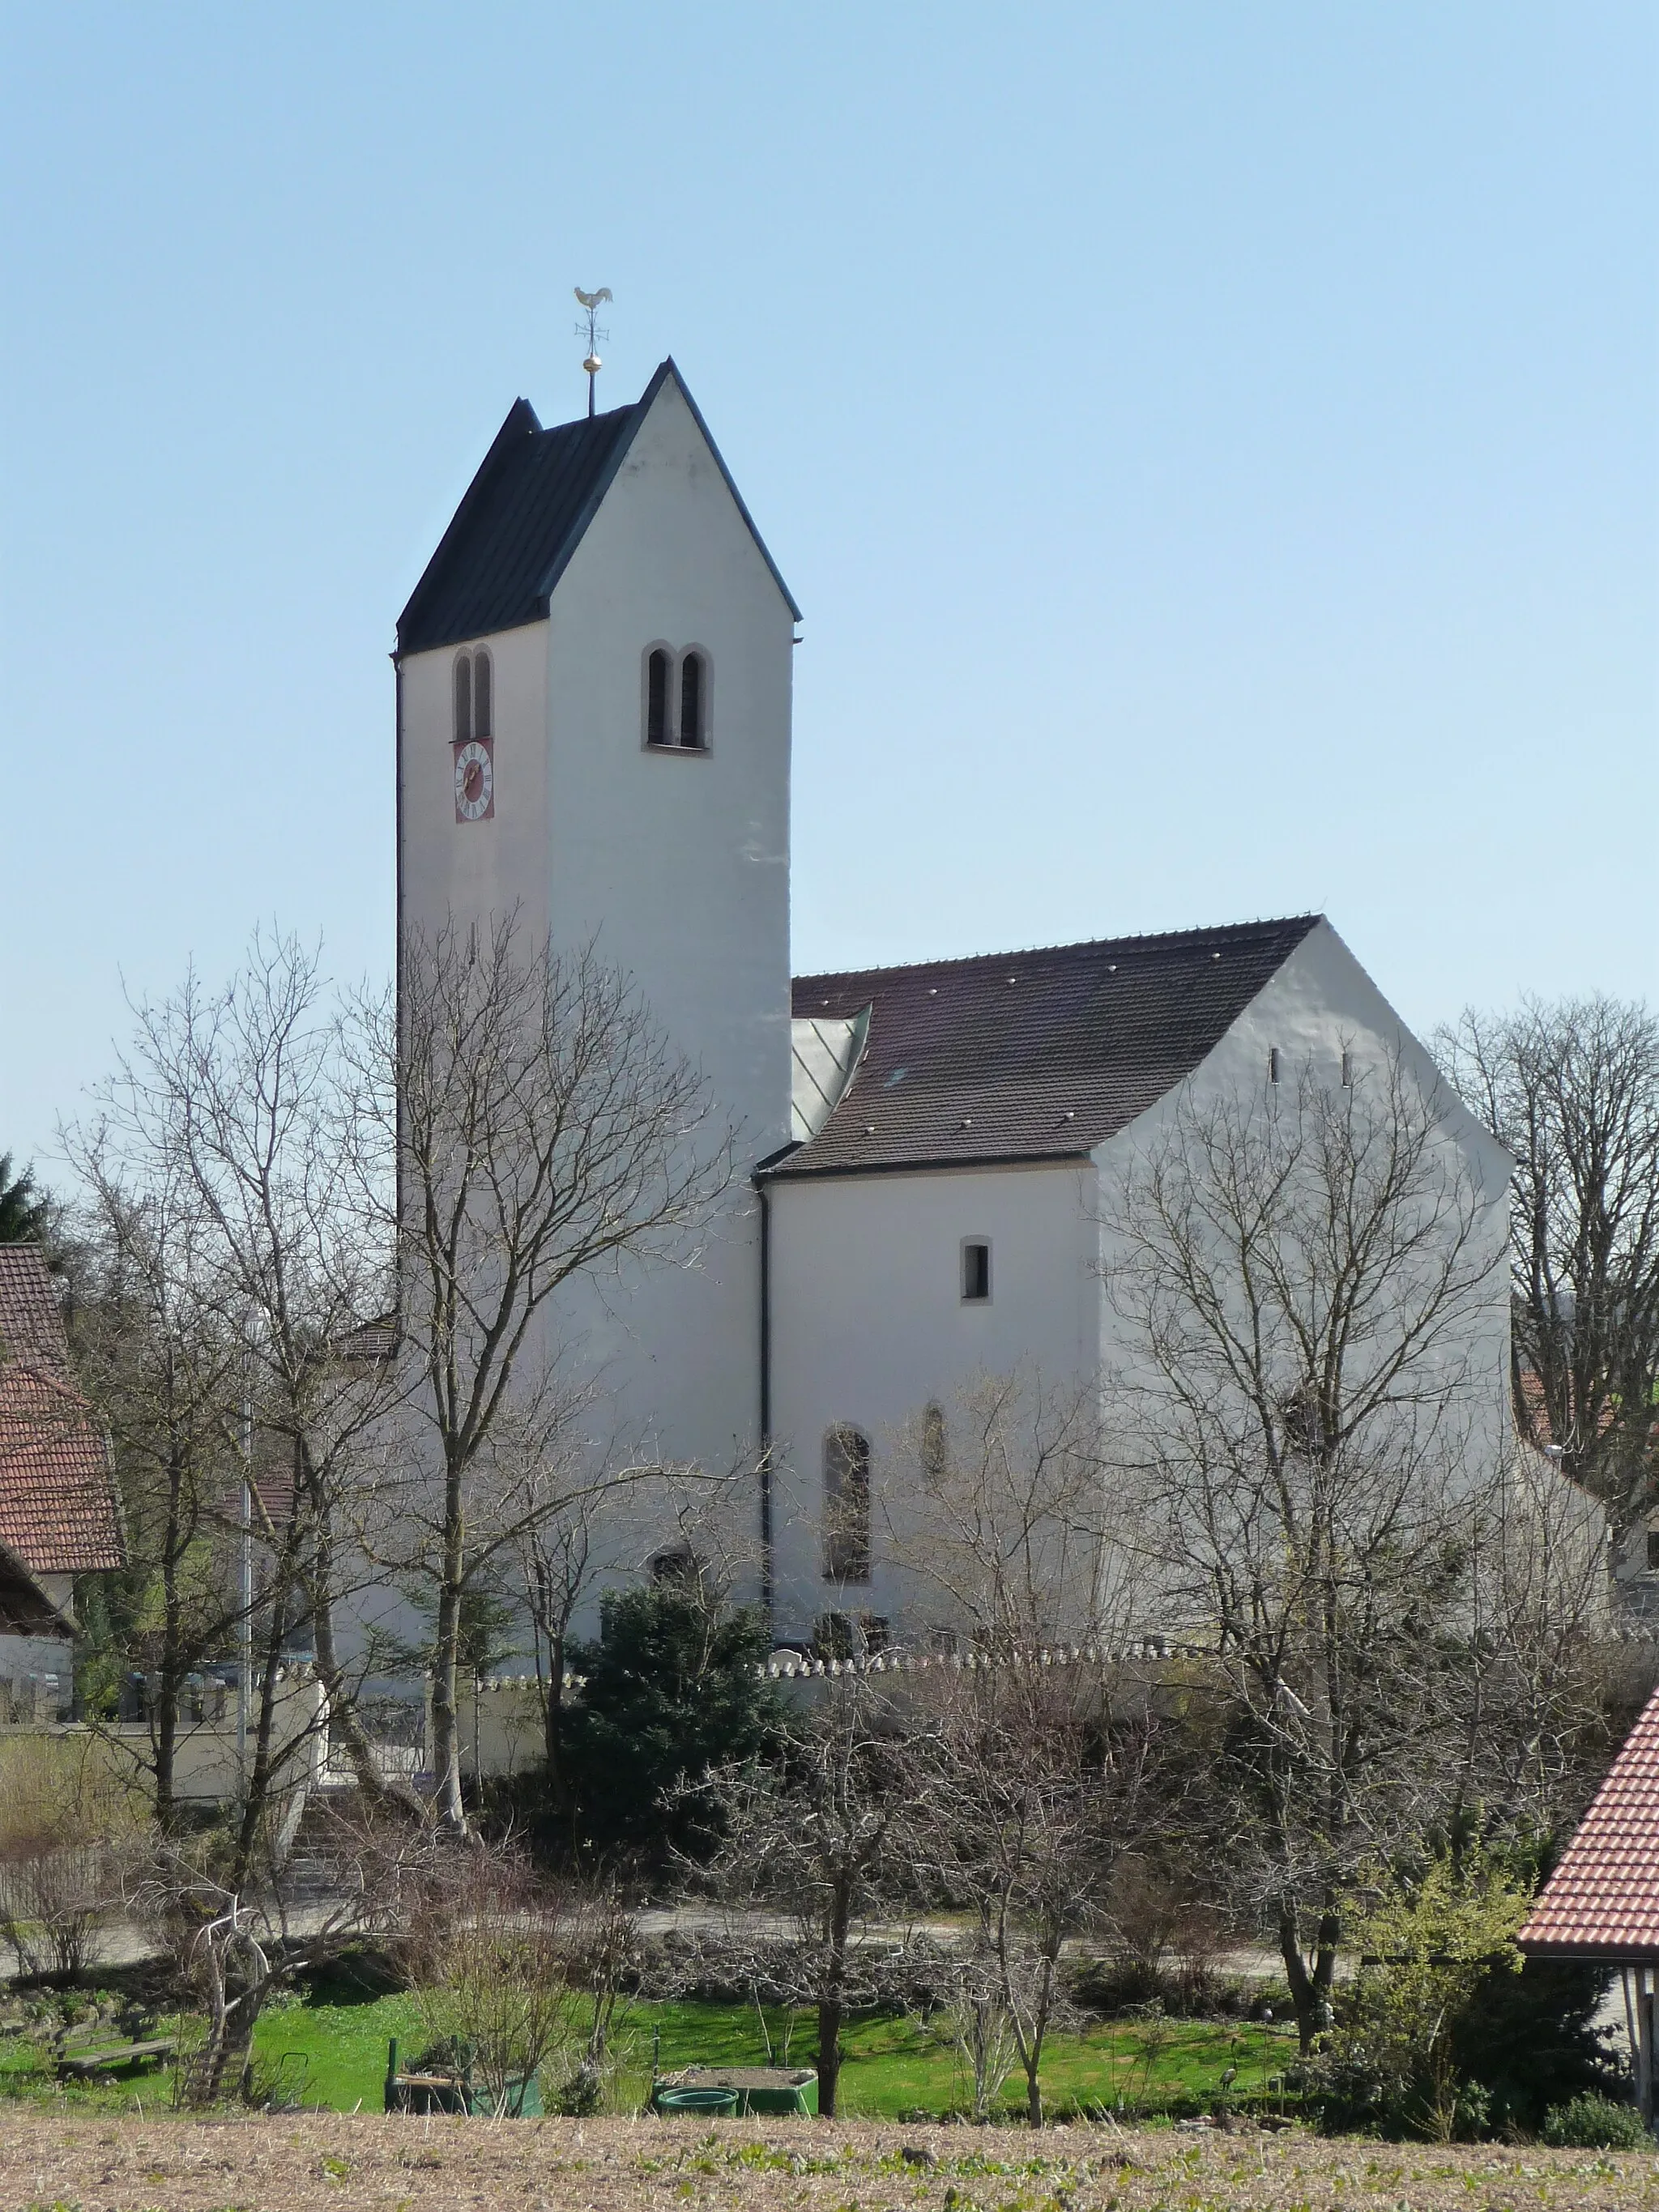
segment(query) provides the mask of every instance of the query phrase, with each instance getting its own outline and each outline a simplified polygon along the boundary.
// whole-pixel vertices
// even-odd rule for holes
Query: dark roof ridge
[[[843,1094],[817,1133],[768,1170],[768,1179],[1060,1159],[1093,1152],[1192,1073],[1324,918],[1313,915],[993,953],[881,969],[835,971],[793,979],[793,1008],[800,1015],[844,1018],[872,1009],[864,1050]]]
[[[1320,912],[1310,912],[1291,915],[1259,917],[1249,921],[1205,926],[1179,931],[1141,932],[1125,936],[1028,945],[981,953],[940,956],[930,959],[873,967],[860,966],[805,971],[791,979],[797,986],[857,975],[879,978],[922,973],[929,969],[961,969],[981,964],[1000,965],[1013,959],[1029,959],[1062,954],[1084,955],[1134,946],[1149,948],[1188,944],[1219,937],[1243,938],[1253,932],[1283,929],[1304,924],[1308,929],[1327,918]]]
[[[395,659],[545,618],[553,593],[615,481],[659,394],[672,378],[692,416],[745,526],[795,621],[801,615],[677,365],[671,355],[658,365],[640,398],[622,407],[543,428],[527,399],[515,400],[398,618]]]

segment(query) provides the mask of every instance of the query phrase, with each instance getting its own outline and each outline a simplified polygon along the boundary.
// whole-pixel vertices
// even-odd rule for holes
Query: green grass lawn
[[[1214,2100],[1224,2068],[1237,2066],[1233,2099],[1259,2095],[1294,2055],[1294,2037],[1283,2028],[1255,2024],[1126,2019],[1051,2039],[1042,2068],[1045,2100],[1051,2112],[1078,2105],[1153,2110],[1185,2099]],[[408,1995],[355,1990],[334,1982],[317,1992],[318,2001],[290,2002],[261,2017],[253,2041],[257,2087],[266,2097],[345,2112],[380,2110],[389,2038],[398,2038],[405,2061],[427,2039],[416,2001]],[[969,2102],[963,2071],[942,2025],[879,2014],[857,2016],[843,2030],[842,2111],[847,2117],[892,2118],[914,2109],[939,2112]],[[640,2004],[629,2011],[618,2033],[620,2100],[637,2106],[648,2095],[654,2039],[664,2071],[690,2063],[765,2063],[768,2049],[753,2010],[732,2004]],[[57,2084],[38,2043],[20,2035],[0,2036],[0,2096],[50,2101],[64,2109],[115,2111],[166,2105],[171,2094],[171,2067],[144,2063],[101,2082]],[[798,2013],[786,2048],[788,2063],[811,2066],[817,2058],[812,2016]],[[1002,2104],[1024,2109],[1023,2076],[1015,2072],[1003,2091]],[[786,2019],[772,2014],[773,2058],[784,2063]]]
[[[1214,2098],[1225,2068],[1237,2066],[1234,2097],[1260,2094],[1294,2055],[1294,2038],[1281,2029],[1254,2024],[1125,2021],[1099,2024],[1051,2041],[1042,2069],[1045,2099],[1051,2107],[1078,2104],[1154,2107],[1188,2097]],[[380,2108],[388,2038],[397,2036],[405,2057],[418,2048],[423,2033],[413,1999],[389,1995],[357,2003],[298,2004],[264,2016],[255,2035],[255,2057],[264,2081],[303,2101],[343,2110]],[[878,2014],[855,2018],[843,2032],[842,2111],[849,2117],[889,2118],[918,2107],[938,2112],[968,2101],[960,2063],[941,2027],[931,2028],[914,2018]],[[769,2054],[753,2010],[726,2004],[638,2004],[628,2014],[621,2033],[623,2096],[641,2103],[648,2091],[654,2030],[663,2070],[696,2062],[716,2064],[764,2063]],[[815,2028],[810,2015],[797,2015],[787,2056],[793,2065],[815,2063]],[[771,2014],[774,2057],[783,2063],[785,2021]],[[1003,2101],[1024,2103],[1022,2075],[1010,2080]]]

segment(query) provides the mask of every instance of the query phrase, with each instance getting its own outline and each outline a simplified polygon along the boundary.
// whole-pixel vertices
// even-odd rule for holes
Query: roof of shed
[[[88,1405],[74,1385],[57,1291],[38,1246],[27,1243],[0,1245],[0,1540],[33,1572],[79,1572],[120,1566],[124,1554],[106,1443]]]
[[[672,357],[662,362],[636,404],[544,429],[527,399],[514,401],[398,622],[398,655],[422,652],[536,622],[547,615],[551,593],[589,526],[665,381],[672,377],[698,425],[746,524],[796,620],[800,616]]]
[[[1308,916],[795,980],[793,1017],[847,1018],[871,1008],[867,1041],[849,1085],[819,1133],[768,1170],[780,1177],[1083,1156],[1129,1123],[1197,1066],[1320,920]]]
[[[1634,1960],[1659,1957],[1659,1692],[1641,1713],[1553,1874],[1544,1887],[1516,1940],[1522,1950],[1534,1954]]]

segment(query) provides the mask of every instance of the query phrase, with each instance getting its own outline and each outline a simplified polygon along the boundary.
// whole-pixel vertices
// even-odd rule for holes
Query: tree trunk
[[[261,1822],[270,1789],[275,1709],[282,1655],[284,1608],[280,1588],[271,1603],[259,1689],[253,1760],[249,1773],[243,1778],[245,1796],[229,1886],[239,1895],[245,1890],[252,1869]]]
[[[1297,1917],[1292,1908],[1282,1905],[1279,1917],[1280,1948],[1296,2016],[1301,2056],[1310,2056],[1316,2037],[1324,2027],[1337,1958],[1338,1919],[1328,1893],[1322,1910],[1316,1936],[1313,1971],[1310,1972],[1300,1949]]]
[[[826,1924],[827,1956],[817,2008],[819,2114],[823,2118],[836,2118],[842,2055],[839,2037],[844,2014],[847,1944],[851,1911],[851,1885],[843,1880],[834,1888]]]
[[[153,1735],[156,1825],[161,1834],[171,1834],[176,1824],[175,1771],[179,1699],[177,1684],[170,1670],[164,1666],[159,1672],[160,1678],[154,1711]]]
[[[447,1473],[443,1560],[435,1627],[432,1686],[432,1705],[436,1808],[442,1823],[455,1835],[465,1836],[468,1832],[461,1783],[461,1745],[457,1694],[459,1647],[461,1622],[465,1535],[459,1472],[453,1468]]]

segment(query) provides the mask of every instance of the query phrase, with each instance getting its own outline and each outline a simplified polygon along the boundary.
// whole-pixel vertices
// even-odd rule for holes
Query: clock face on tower
[[[454,783],[457,822],[472,822],[494,817],[492,750],[487,741],[473,740],[454,747]]]

